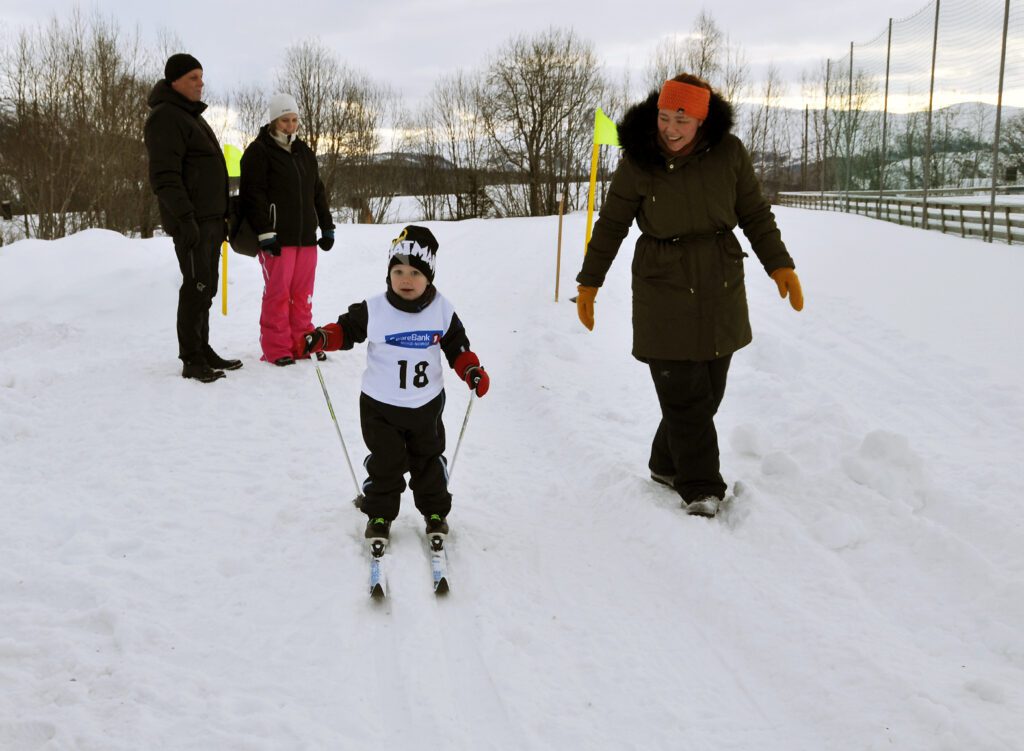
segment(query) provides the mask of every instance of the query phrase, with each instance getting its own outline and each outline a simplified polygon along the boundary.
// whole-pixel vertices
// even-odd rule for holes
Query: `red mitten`
[[[454,369],[458,376],[466,382],[470,389],[474,390],[478,397],[483,397],[489,389],[489,377],[485,370],[481,367],[477,356],[470,350],[459,354],[454,364]]]
[[[333,351],[341,348],[344,340],[343,330],[339,324],[332,323],[303,334],[297,345],[297,350],[304,354],[308,354],[323,351]]]

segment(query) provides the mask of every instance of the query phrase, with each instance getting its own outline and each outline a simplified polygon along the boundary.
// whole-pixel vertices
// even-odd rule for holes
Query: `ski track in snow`
[[[393,530],[388,602],[370,602],[362,516],[349,505],[355,492],[311,362],[279,370],[258,362],[259,271],[248,258],[230,258],[230,315],[212,320],[214,345],[246,365],[211,387],[182,381],[174,355],[175,264],[168,240],[132,241],[98,230],[53,243],[26,241],[0,249],[0,544],[6,563],[0,575],[0,748],[18,750],[415,748],[496,749],[1013,749],[1024,728],[1024,575],[1019,448],[1024,442],[1020,346],[1009,338],[1022,307],[1011,287],[1023,264],[1007,250],[849,217],[782,209],[777,213],[808,294],[805,312],[795,315],[753,260],[746,266],[755,343],[736,354],[718,424],[725,478],[742,486],[718,520],[686,517],[674,493],[646,479],[647,451],[659,412],[646,367],[629,357],[629,238],[597,300],[595,332],[580,328],[570,298],[580,253],[566,246],[560,303],[553,303],[555,219],[480,221],[433,225],[442,245],[437,285],[452,299],[492,380],[492,391],[475,406],[452,478],[451,593],[435,597],[421,523],[408,492]],[[319,324],[382,288],[386,244],[397,228],[345,226],[332,254],[321,254],[314,311]],[[320,364],[357,473],[362,478],[357,396],[365,353],[360,346]],[[445,415],[452,457],[469,392],[451,375]],[[567,217],[566,238],[582,237],[582,216]],[[957,275],[965,257],[989,272]],[[955,312],[962,299],[973,305],[970,321]],[[927,322],[931,310],[949,336]]]

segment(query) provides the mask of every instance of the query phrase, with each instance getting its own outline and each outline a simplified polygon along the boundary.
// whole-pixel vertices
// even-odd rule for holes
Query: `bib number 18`
[[[413,368],[414,373],[412,381],[413,386],[420,388],[427,386],[429,382],[426,371],[428,367],[428,362],[422,361],[415,364]],[[408,360],[399,360],[399,384],[401,389],[407,389],[408,364]]]

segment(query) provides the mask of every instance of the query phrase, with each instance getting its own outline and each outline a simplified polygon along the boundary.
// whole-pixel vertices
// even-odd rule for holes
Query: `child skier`
[[[444,537],[448,532],[447,517],[452,505],[447,486],[447,464],[444,456],[445,434],[442,415],[445,398],[441,354],[478,397],[486,395],[490,379],[472,350],[464,328],[450,302],[433,286],[438,242],[428,228],[409,224],[393,242],[390,250],[386,292],[349,307],[335,322],[305,333],[301,346],[306,353],[351,349],[354,344],[368,339],[367,365],[363,375],[360,408],[362,435],[370,453],[364,464],[368,474],[361,509],[369,517],[364,535],[372,547],[384,548],[389,538],[390,525],[399,513],[400,497],[405,488],[404,472],[410,472],[415,505],[425,519],[428,538]]]

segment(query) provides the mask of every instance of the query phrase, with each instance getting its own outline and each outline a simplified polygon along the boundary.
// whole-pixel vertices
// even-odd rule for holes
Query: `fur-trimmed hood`
[[[641,168],[659,167],[665,165],[665,157],[659,144],[657,127],[658,109],[657,104],[659,92],[654,90],[644,101],[631,107],[617,126],[619,141],[627,156]],[[713,91],[709,103],[709,112],[697,135],[703,148],[710,148],[717,144],[732,128],[734,124],[733,106]]]

